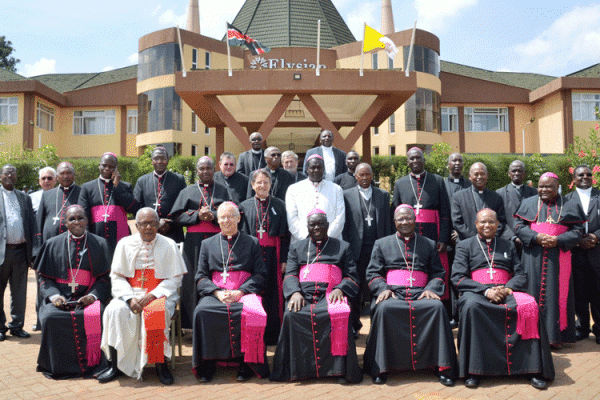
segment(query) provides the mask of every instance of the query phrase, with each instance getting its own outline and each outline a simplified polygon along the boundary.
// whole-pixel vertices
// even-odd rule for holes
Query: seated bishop
[[[446,386],[452,386],[457,375],[456,350],[448,316],[440,299],[445,290],[444,279],[445,272],[436,248],[436,242],[415,232],[415,211],[410,205],[402,204],[395,209],[394,217],[397,233],[377,240],[374,246],[371,260],[366,272],[366,279],[373,296],[371,304],[371,329],[367,342],[364,357],[364,371],[371,375],[374,383],[383,385],[387,380],[388,373],[394,370],[415,370],[435,367],[438,373],[440,383]]]
[[[154,363],[160,382],[167,385],[174,383],[165,358],[171,356],[171,349],[168,332],[169,322],[174,314],[176,305],[179,298],[178,292],[183,276],[187,271],[182,257],[175,241],[157,233],[159,228],[159,215],[153,208],[145,207],[136,212],[136,225],[138,233],[121,239],[117,244],[111,268],[111,278],[113,299],[107,307],[103,316],[102,348],[110,361],[110,368],[98,376],[98,380],[102,383],[108,382],[123,374],[134,378],[141,379],[144,366],[148,363]]]
[[[37,258],[35,266],[40,276],[39,282],[41,301],[39,312],[42,334],[37,370],[48,377],[59,379],[92,375],[106,368],[106,360],[101,357],[100,341],[101,335],[101,314],[106,303],[110,298],[110,280],[109,276],[112,254],[105,239],[86,231],[87,221],[83,208],[77,205],[71,205],[64,214],[67,231],[46,241],[43,245]]]
[[[339,383],[362,382],[362,374],[358,364],[349,301],[359,294],[358,276],[353,254],[347,242],[331,237],[327,234],[329,226],[325,212],[317,208],[308,213],[307,221],[309,237],[294,244],[289,251],[283,290],[287,304],[280,335],[275,353],[271,381],[285,381],[326,377],[337,377]]]
[[[458,299],[459,321],[459,375],[465,379],[465,385],[470,388],[477,388],[483,375],[526,375],[534,388],[545,389],[548,381],[554,379],[554,368],[548,340],[544,325],[539,323],[538,306],[534,298],[526,293],[527,287],[527,276],[521,265],[520,260],[513,243],[495,235],[499,223],[494,210],[484,209],[478,212],[475,223],[478,235],[464,240],[457,245],[456,254],[453,266],[452,282],[462,296]]]
[[[239,365],[237,381],[246,381],[255,375],[263,379],[269,374],[264,337],[267,322],[267,315],[263,307],[261,294],[265,286],[267,272],[264,262],[259,240],[238,230],[241,217],[238,207],[232,202],[224,202],[217,208],[217,218],[221,232],[203,241],[200,250],[198,268],[196,275],[196,286],[200,299],[194,313],[192,366],[196,377],[202,382],[212,381],[216,368],[216,361]]]

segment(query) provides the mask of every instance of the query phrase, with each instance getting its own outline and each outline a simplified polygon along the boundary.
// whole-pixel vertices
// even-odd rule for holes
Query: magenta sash
[[[78,285],[90,287],[95,283],[95,279],[92,275],[90,271],[84,270],[79,270],[78,272],[75,270],[76,277],[75,281]],[[74,269],[67,269],[68,275],[67,280],[62,279],[58,278],[55,280],[59,283],[64,284],[68,284],[72,282],[74,273]]]
[[[262,247],[276,247],[277,271],[278,299],[279,299],[279,315],[281,321],[283,318],[283,302],[283,280],[281,268],[280,269],[281,259],[280,255],[281,249],[281,238],[278,236],[274,236],[263,235],[263,239],[259,237],[259,245]]]
[[[187,232],[196,233],[219,233],[221,229],[217,226],[208,221],[202,221],[198,224],[192,225],[187,227]]]
[[[437,228],[438,237],[439,237],[440,223],[439,211],[430,209],[421,209],[418,214],[415,215],[417,223],[435,223]],[[444,294],[439,298],[442,300],[449,300],[449,281],[450,269],[447,252],[441,252],[443,253],[438,253],[440,260],[445,271],[444,279],[445,287]]]
[[[108,206],[95,206],[91,208],[92,221],[90,222],[95,223],[104,222],[104,218],[105,208],[108,215],[106,221],[112,221],[116,222],[117,228],[117,242],[122,238],[129,235],[129,227],[127,223],[127,215],[123,207],[114,205]]]
[[[522,340],[535,339],[540,339],[538,326],[539,312],[538,306],[534,298],[529,294],[521,292],[512,292],[517,304],[517,319],[516,332],[520,335]]]
[[[567,301],[569,290],[569,284],[572,266],[571,263],[571,252],[559,249],[559,304],[560,318],[559,322],[561,331],[567,328],[568,324],[567,313]],[[564,233],[569,229],[566,226],[558,224],[542,223],[531,223],[531,229],[539,233],[543,233],[554,236],[558,236]],[[542,268],[542,286],[541,291],[544,287],[543,283],[545,280],[545,272]],[[540,304],[544,296],[540,293]]]
[[[244,362],[251,363],[264,363],[265,348],[264,339],[264,333],[266,328],[267,316],[262,304],[262,298],[255,294],[243,295],[240,301],[243,305],[241,319],[241,350],[244,354]],[[213,283],[222,289],[231,290],[237,290],[251,275],[248,271],[230,271],[224,283],[220,272],[215,271],[212,275],[212,279]]]
[[[409,279],[411,274],[409,270],[397,269],[395,270],[391,270],[387,272],[386,280],[388,285],[394,285],[412,287],[424,287],[427,285],[427,281],[428,277],[427,273],[420,271],[413,271],[412,276],[414,280],[412,286]]]
[[[331,325],[331,333],[330,337],[331,345],[331,354],[334,356],[344,356],[347,354],[348,340],[348,324],[350,313],[350,309],[346,296],[342,302],[330,302],[328,296],[342,280],[342,272],[340,268],[331,264],[324,264],[317,263],[313,264],[301,266],[299,278],[300,282],[325,282],[329,284],[326,290],[326,299],[328,306],[328,313],[330,317]],[[309,272],[305,274],[307,268]]]
[[[86,337],[86,352],[87,362],[89,367],[99,365],[101,358],[101,351],[100,347],[101,341],[101,324],[100,301],[96,299],[96,301],[84,309],[84,326]]]
[[[471,279],[480,283],[484,284],[488,284],[505,285],[512,277],[511,273],[503,269],[496,268],[492,268],[493,272],[493,278],[490,279],[489,268],[482,268],[471,272]]]

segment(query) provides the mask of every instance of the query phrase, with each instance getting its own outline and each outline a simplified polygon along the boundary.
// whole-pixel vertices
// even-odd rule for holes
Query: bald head
[[[477,213],[476,219],[475,223],[477,231],[480,236],[485,239],[491,239],[495,237],[499,223],[496,212],[488,208],[484,208]]]
[[[471,166],[469,174],[469,179],[474,187],[479,191],[484,190],[487,184],[488,178],[488,174],[486,166],[480,162],[476,162]]]
[[[512,183],[517,186],[522,184],[525,177],[525,164],[520,160],[514,160],[509,166],[508,175],[510,178]]]
[[[263,139],[262,135],[258,132],[253,132],[249,137],[249,141],[251,144],[253,150],[257,151],[261,149],[263,144]]]

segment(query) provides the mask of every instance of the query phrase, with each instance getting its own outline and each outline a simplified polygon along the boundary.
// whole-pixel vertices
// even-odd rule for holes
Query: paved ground
[[[412,399],[416,400],[451,399],[600,399],[600,381],[597,374],[600,369],[600,345],[596,344],[593,337],[578,344],[554,353],[556,379],[546,392],[534,389],[523,379],[518,377],[487,379],[475,390],[465,388],[461,381],[453,388],[443,387],[430,372],[408,372],[391,375],[386,385],[381,386],[373,385],[367,375],[362,384],[342,386],[331,379],[284,384],[254,379],[242,384],[235,382],[235,369],[218,370],[212,383],[200,385],[191,372],[191,334],[184,336],[184,355],[177,358],[174,385],[169,387],[162,386],[156,377],[153,368],[146,368],[143,382],[123,377],[113,382],[102,385],[94,380],[77,379],[56,381],[45,378],[42,374],[35,371],[40,339],[40,333],[35,331],[30,339],[18,339],[10,336],[0,344],[0,399],[63,399],[98,398],[159,399],[163,398],[176,399],[213,398],[230,399],[304,398],[319,399]],[[25,328],[29,331],[35,321],[34,300],[35,289],[33,271],[29,277],[28,305]],[[363,318],[364,326],[358,344],[359,358],[363,353],[369,318]],[[269,356],[273,355],[274,348],[269,348]],[[9,305],[9,297],[5,296],[5,304]]]

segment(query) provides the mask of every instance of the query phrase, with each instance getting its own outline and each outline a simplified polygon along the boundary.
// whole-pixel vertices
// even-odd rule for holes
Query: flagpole
[[[361,51],[360,70],[360,75],[362,78],[363,74],[363,69],[364,51],[364,41],[366,26],[366,21],[363,26],[363,34],[362,36],[363,38],[361,42],[361,47],[360,51]]]
[[[410,76],[409,75],[409,70],[411,63],[413,54],[416,30],[417,20],[415,20],[414,26],[412,34],[411,42],[408,59],[405,72],[406,77]]]
[[[184,58],[183,49],[181,38],[179,25],[176,25],[177,29],[179,46],[180,52],[181,61],[182,65],[182,75],[185,79],[186,75],[186,71]]]
[[[230,23],[226,22],[226,38],[227,46],[228,66],[228,76],[231,77],[232,75],[232,71],[230,53],[230,49],[228,33],[229,31],[229,24]]]
[[[320,76],[320,70],[319,66],[320,62],[320,35],[321,25],[321,21],[319,18],[317,26],[318,33],[317,31],[317,47],[316,72],[316,76]]]

